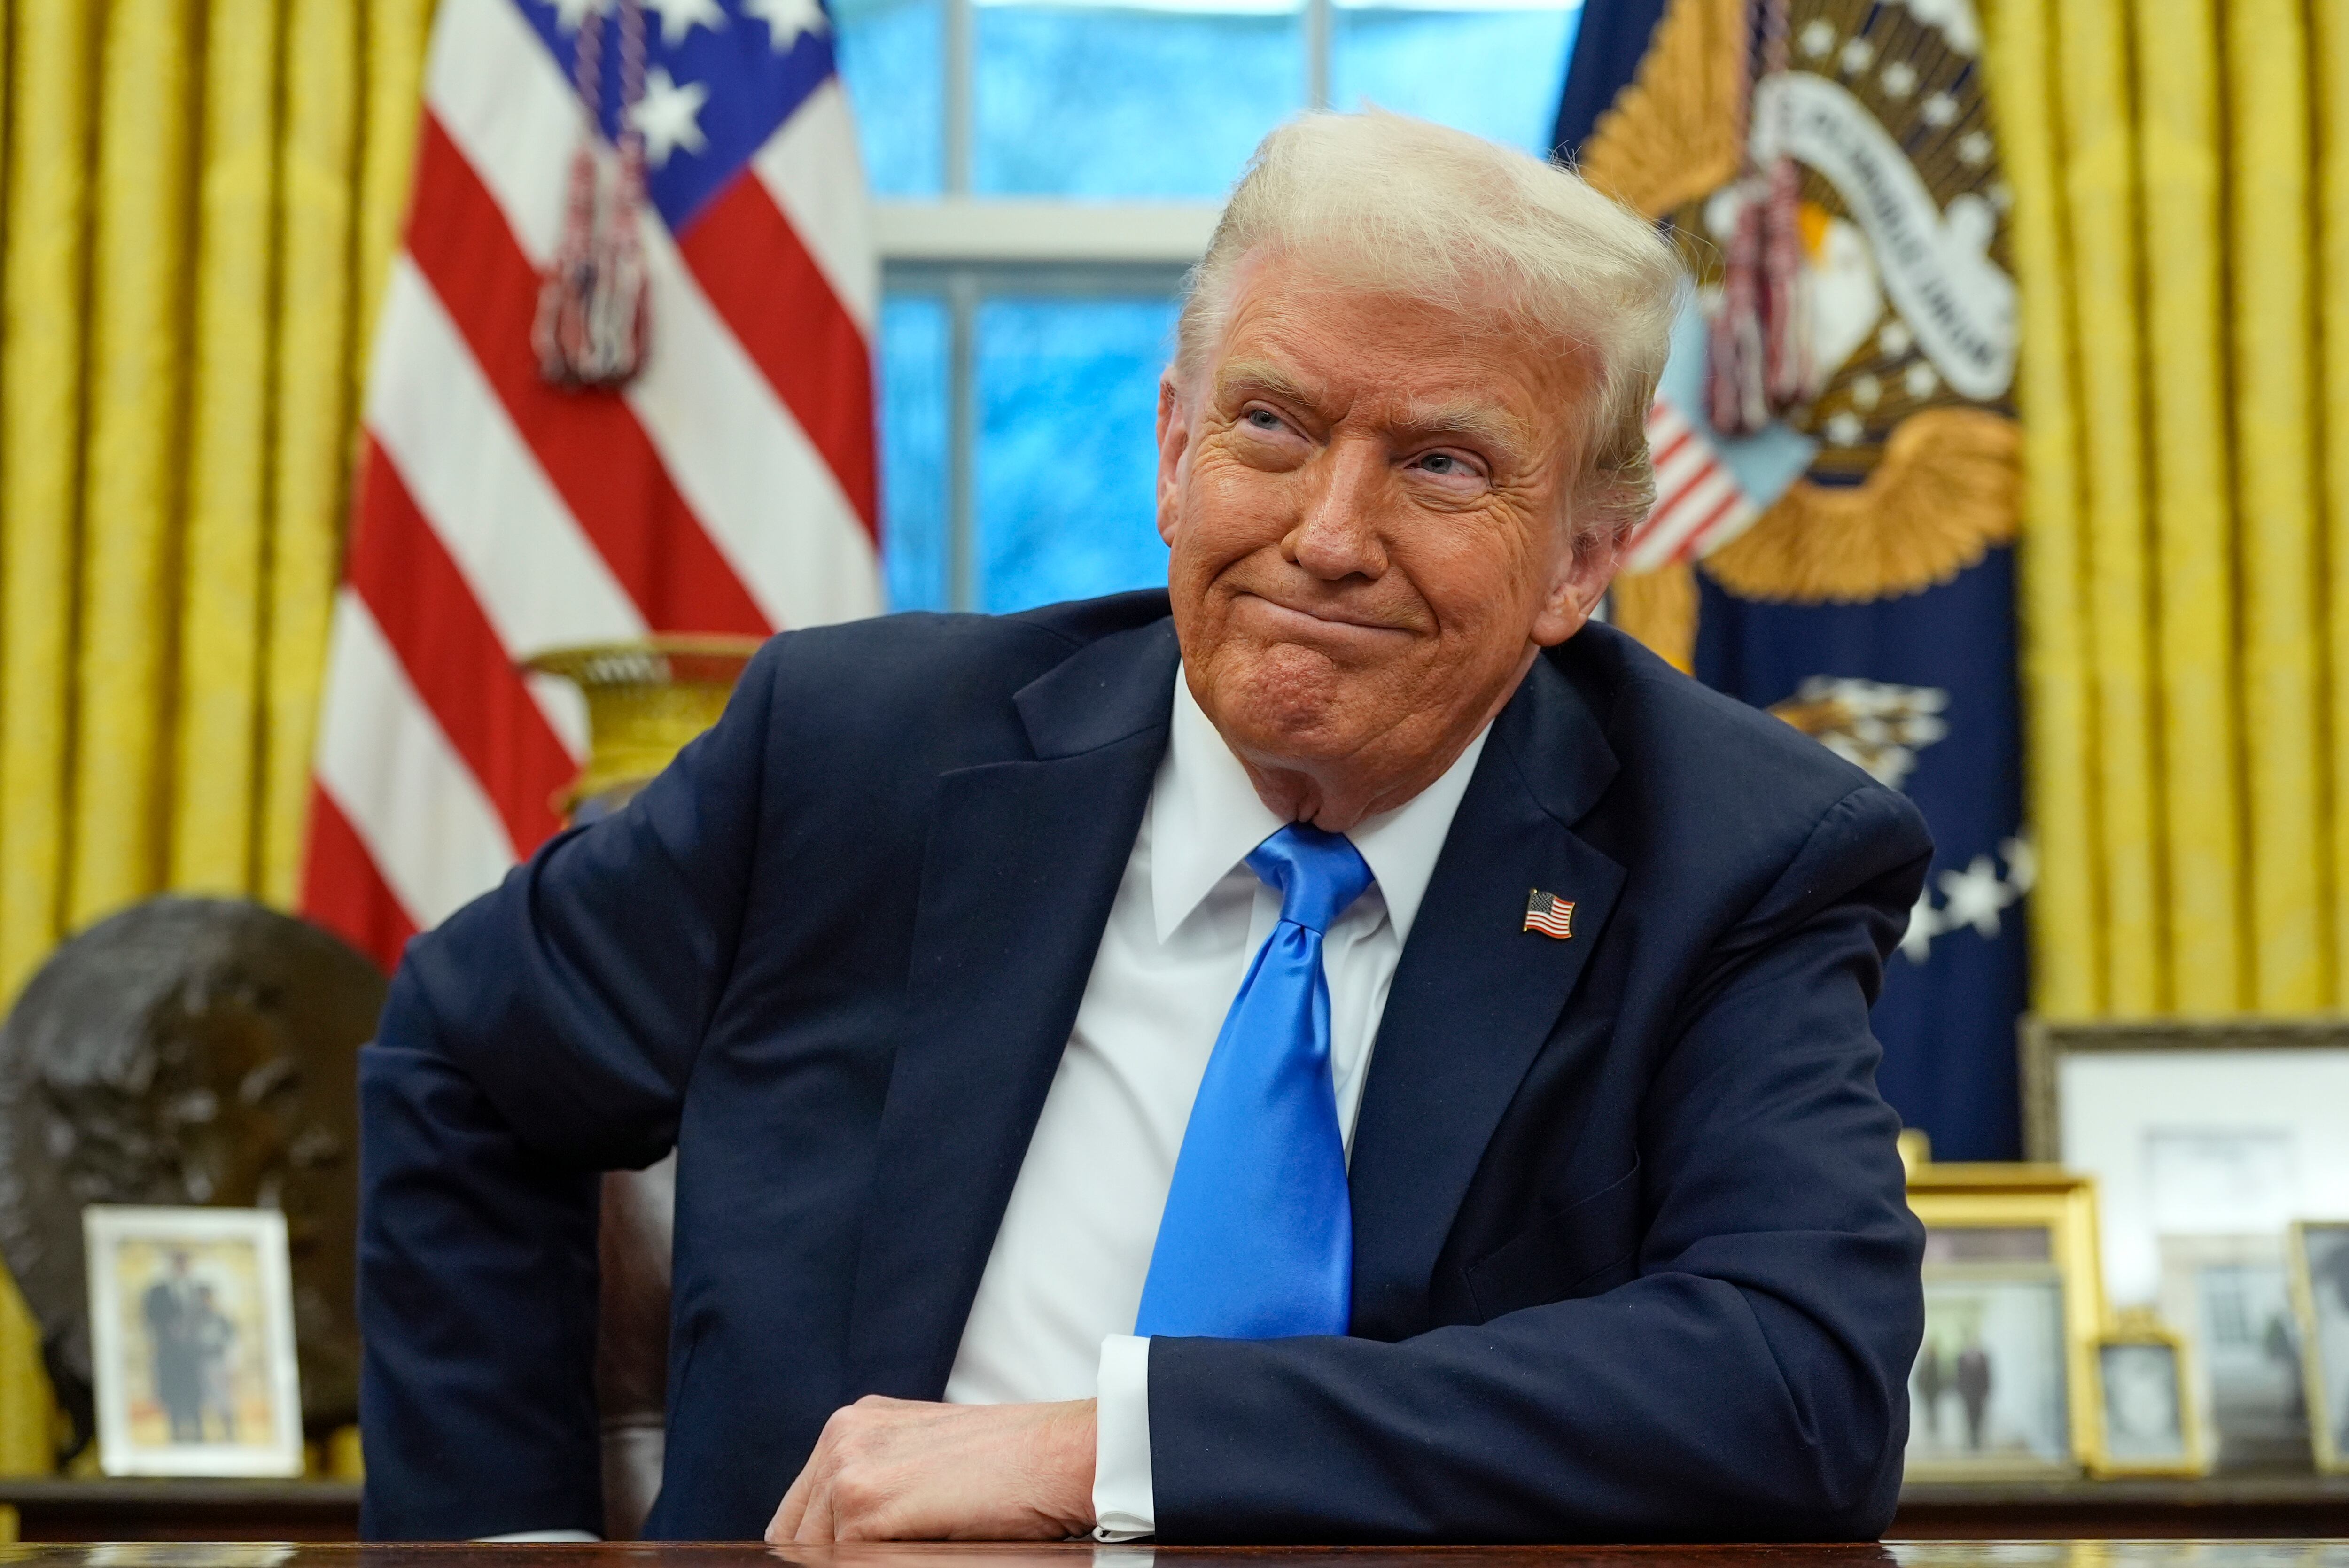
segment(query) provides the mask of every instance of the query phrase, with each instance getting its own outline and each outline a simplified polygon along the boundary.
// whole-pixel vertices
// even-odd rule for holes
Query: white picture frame
[[[285,1219],[277,1211],[93,1205],[83,1210],[98,1437],[101,1470],[109,1476],[289,1477],[303,1473],[305,1453]]]
[[[2160,1243],[2161,1285],[2157,1315],[2194,1347],[2195,1399],[2202,1420],[2204,1445],[2216,1470],[2265,1472],[2307,1469],[2310,1452],[2298,1328],[2291,1300],[2284,1236],[2263,1234],[2162,1237]]]
[[[2026,1019],[2022,1039],[2027,1154],[2095,1176],[2099,1192],[2104,1285],[2116,1308],[2148,1307],[2162,1296],[2164,1237],[2264,1235],[2281,1241],[2293,1220],[2349,1212],[2349,1019],[2129,1022],[2064,1022]]]

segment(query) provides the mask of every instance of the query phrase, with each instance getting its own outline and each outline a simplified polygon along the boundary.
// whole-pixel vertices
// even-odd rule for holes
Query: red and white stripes
[[[879,608],[871,336],[877,289],[853,129],[836,80],[818,89],[676,240],[648,206],[642,218],[653,320],[650,360],[623,395],[564,392],[542,381],[529,340],[540,273],[559,241],[567,165],[583,117],[569,83],[510,0],[443,0],[434,29],[411,215],[378,332],[346,584],[337,600],[303,897],[305,910],[390,965],[401,942],[486,889],[557,826],[550,800],[575,772],[585,744],[584,716],[567,687],[518,672],[517,661],[550,647],[670,631],[760,633],[858,616]]]
[[[1669,400],[1660,397],[1651,408],[1647,427],[1656,480],[1656,501],[1648,517],[1632,531],[1624,548],[1623,571],[1628,573],[1646,573],[1674,562],[1693,561],[1733,537],[1756,519],[1758,510],[1703,435]]]

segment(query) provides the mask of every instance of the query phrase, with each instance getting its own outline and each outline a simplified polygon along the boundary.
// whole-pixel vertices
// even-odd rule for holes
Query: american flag
[[[552,798],[574,775],[586,746],[584,707],[561,682],[517,671],[517,660],[551,648],[677,632],[754,634],[848,618],[878,609],[871,349],[877,278],[853,129],[820,0],[651,0],[625,18],[622,0],[440,0],[429,53],[411,214],[386,294],[367,394],[347,579],[336,602],[303,894],[304,910],[390,965],[405,940],[486,889],[558,826]],[[641,136],[646,185],[638,220],[650,344],[640,373],[621,390],[563,390],[543,379],[532,336],[542,274],[564,238],[567,179],[591,117],[574,78],[581,31],[601,39],[609,84],[622,21],[639,26],[634,103],[600,92],[594,145],[607,170],[623,124]]]
[[[1530,890],[1522,931],[1537,931],[1553,938],[1564,939],[1572,937],[1571,922],[1575,905],[1572,901],[1561,900],[1552,893],[1535,889]]]
[[[1628,537],[1623,550],[1623,571],[1637,573],[1697,559],[1744,530],[1757,518],[1760,510],[1717,452],[1708,431],[1701,430],[1667,398],[1660,397],[1651,407],[1646,425],[1656,479],[1656,500],[1649,515]]]

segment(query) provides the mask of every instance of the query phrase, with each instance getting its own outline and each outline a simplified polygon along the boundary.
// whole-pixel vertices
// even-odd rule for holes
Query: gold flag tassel
[[[574,47],[574,80],[585,119],[570,171],[564,235],[555,257],[543,275],[533,338],[543,379],[566,388],[618,387],[637,374],[649,344],[646,274],[637,229],[644,188],[644,140],[631,116],[644,88],[642,0],[620,0],[617,12],[622,80],[617,130],[617,167],[608,197],[603,193],[595,150],[602,113],[602,7],[591,6],[582,19]]]

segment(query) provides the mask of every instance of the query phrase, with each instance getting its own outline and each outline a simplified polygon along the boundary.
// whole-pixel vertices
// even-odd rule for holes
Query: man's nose
[[[1357,573],[1375,580],[1387,570],[1387,555],[1375,523],[1390,478],[1383,451],[1374,442],[1341,439],[1332,442],[1309,465],[1307,493],[1299,519],[1284,542],[1285,553],[1304,570],[1323,580],[1334,582]]]

